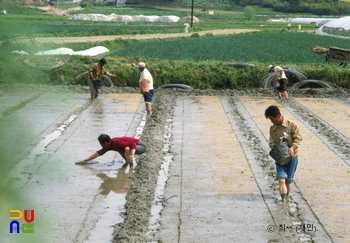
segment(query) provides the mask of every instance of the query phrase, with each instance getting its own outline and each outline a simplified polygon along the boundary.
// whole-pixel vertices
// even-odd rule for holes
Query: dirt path
[[[35,38],[40,42],[52,42],[57,43],[88,42],[93,42],[110,41],[118,39],[146,39],[163,38],[186,37],[190,36],[194,33],[198,33],[200,35],[204,35],[210,33],[214,35],[222,35],[235,34],[260,31],[256,29],[223,29],[221,30],[217,30],[203,31],[187,33],[162,34],[156,34],[134,35],[127,35],[105,36],[100,36],[78,37],[68,37],[46,38]]]

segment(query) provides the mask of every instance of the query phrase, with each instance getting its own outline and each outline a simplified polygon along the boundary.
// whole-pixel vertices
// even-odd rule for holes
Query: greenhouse
[[[346,16],[348,17],[345,17],[337,19],[330,21],[319,28],[315,33],[319,35],[323,35],[336,36],[346,38],[350,38],[350,16]]]

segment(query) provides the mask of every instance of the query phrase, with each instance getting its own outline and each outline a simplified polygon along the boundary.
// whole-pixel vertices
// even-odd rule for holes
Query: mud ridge
[[[14,153],[12,158],[9,158],[10,163],[8,163],[8,166],[2,168],[2,172],[4,175],[7,173],[16,166],[19,162],[18,158],[20,157],[24,157],[28,156],[30,152],[34,147],[34,146],[40,142],[42,136],[46,134],[43,133],[42,134],[38,134],[38,136],[33,140],[31,144],[25,147],[20,153],[15,154]],[[8,109],[3,112],[2,120],[0,120],[0,121],[5,122],[12,115],[17,111],[18,111],[27,105],[36,100],[44,93],[42,92],[41,92],[37,94],[15,106]],[[60,123],[55,124],[56,129],[57,128],[63,125],[66,120],[70,117],[75,114],[79,114],[84,110],[88,108],[91,104],[92,103],[88,100],[83,106],[79,107],[73,111],[64,115],[62,118],[62,122]]]
[[[151,209],[155,195],[155,189],[157,185],[158,175],[163,159],[164,136],[166,132],[165,127],[168,117],[172,114],[176,96],[172,95],[165,95],[160,92],[156,92],[154,98],[153,107],[153,111],[146,123],[141,139],[147,142],[148,146],[148,150],[147,155],[141,155],[138,161],[129,191],[126,197],[125,211],[122,216],[125,222],[115,225],[115,231],[113,239],[113,242],[147,242],[146,234],[149,226],[149,220],[151,216]]]
[[[338,102],[343,104],[349,107],[350,107],[350,98],[336,98],[334,99],[338,101]]]
[[[288,110],[292,112],[297,117],[317,135],[328,147],[331,150],[335,153],[340,157],[350,166],[350,140],[340,132],[328,123],[315,115],[309,110],[297,102],[290,102],[285,104]]]
[[[248,96],[275,97],[276,95],[275,91],[271,88],[266,89],[264,88],[255,88],[247,90],[237,90],[233,89],[229,90],[205,90],[191,89],[187,90],[172,88],[165,89],[157,88],[155,90],[164,94],[172,94],[174,93],[184,95],[217,95],[215,96],[231,95]],[[77,93],[89,93],[89,87],[80,85],[55,85],[33,84],[20,84],[17,83],[13,84],[0,84],[0,92],[30,91],[45,92],[53,91],[54,92]],[[350,105],[350,89],[339,88],[331,89],[318,88],[316,89],[307,88],[303,89],[290,89],[288,90],[290,97],[336,98]],[[114,93],[139,93],[138,87],[102,87],[101,92],[105,94]]]
[[[0,118],[2,117],[6,117],[10,115],[18,110],[22,109],[24,106],[35,100],[40,97],[40,94],[37,94],[26,100],[21,102],[21,103],[15,106],[11,107],[4,111],[2,113],[0,117]]]

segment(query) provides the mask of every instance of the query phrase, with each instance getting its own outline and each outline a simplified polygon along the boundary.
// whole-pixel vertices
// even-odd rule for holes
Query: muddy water
[[[126,195],[128,191],[134,174],[134,170],[137,165],[137,161],[135,161],[134,166],[125,166],[124,161],[120,161],[115,161],[104,163],[93,163],[87,166],[95,170],[100,170],[102,171],[95,175],[102,180],[100,188],[100,194],[107,196],[103,200],[103,201],[99,206],[102,210],[100,213],[99,218],[93,229],[89,231],[89,238],[83,242],[111,242],[113,237],[113,225],[124,222],[120,214],[124,211],[124,206],[126,202]],[[146,120],[146,113],[144,113],[140,124],[137,128],[135,137],[140,138],[142,135]],[[117,99],[121,100],[122,96],[109,95],[108,99]],[[129,99],[129,98],[133,99],[136,97],[128,95],[130,97],[123,96],[123,98]],[[133,107],[134,109],[138,107]]]
[[[13,240],[8,232],[8,210],[13,207],[24,208],[33,207],[36,211],[36,238],[24,238],[23,234],[17,238],[23,242],[109,242],[113,232],[113,242],[192,242],[346,242],[350,235],[348,204],[349,152],[348,118],[350,104],[349,93],[344,90],[331,91],[306,89],[290,92],[292,99],[288,103],[276,101],[273,91],[261,89],[246,91],[156,90],[152,115],[144,121],[144,104],[136,89],[106,88],[98,100],[90,101],[87,87],[83,87],[72,92],[72,88],[60,87],[59,92],[49,93],[51,86],[31,93],[8,90],[0,93],[0,99],[5,100],[18,94],[18,102],[1,104],[0,108],[2,112],[1,124],[26,124],[16,127],[15,132],[2,131],[2,142],[9,145],[7,151],[2,151],[4,164],[1,181],[2,188],[12,182],[16,187],[16,203],[13,194],[1,194],[1,214],[6,228],[1,228],[2,241],[9,242]],[[264,109],[271,104],[278,105],[285,116],[298,122],[303,132],[304,140],[299,154],[300,159],[289,203],[281,203],[274,176],[275,170],[273,161],[269,158],[267,140],[270,123],[263,115]],[[149,152],[137,157],[138,163],[134,170],[122,168],[123,162],[119,155],[110,152],[86,166],[78,166],[73,163],[86,157],[98,149],[97,136],[102,133],[133,136],[139,136],[149,144]],[[59,136],[45,144],[45,149],[35,153],[37,144],[67,122],[72,115],[76,115]],[[32,150],[37,156],[22,168],[18,162],[30,155]],[[17,144],[8,139],[10,135],[17,139]],[[18,197],[29,192],[31,197],[24,198]],[[342,117],[342,123],[336,117]]]
[[[10,163],[5,163],[9,168],[9,173],[2,180],[2,186],[11,184],[14,188],[15,195],[11,193],[2,195],[1,200],[9,202],[1,205],[1,215],[8,215],[8,210],[14,208],[23,208],[32,207],[35,211],[35,217],[36,233],[35,237],[15,238],[8,233],[8,226],[1,228],[2,242],[11,242],[11,239],[26,240],[22,242],[94,242],[98,239],[104,242],[110,242],[112,238],[113,225],[123,220],[119,213],[124,210],[125,197],[133,175],[133,170],[129,167],[121,168],[124,162],[116,153],[109,153],[86,166],[78,166],[73,163],[84,158],[100,147],[97,140],[97,136],[102,133],[123,136],[140,136],[145,122],[144,115],[144,105],[140,99],[140,95],[130,94],[101,95],[101,100],[92,101],[78,94],[78,100],[76,94],[63,95],[59,94],[40,95],[42,106],[37,107],[38,113],[33,108],[35,100],[26,99],[27,104],[15,109],[5,107],[4,110],[11,111],[1,122],[15,120],[19,115],[29,123],[38,123],[32,128],[33,134],[42,134],[49,133],[36,143],[32,142],[25,144],[27,140],[22,139],[20,144],[24,147],[28,147],[25,158],[17,163],[14,157]],[[11,200],[17,195],[24,195],[26,192],[32,196],[26,199],[15,202]],[[54,126],[58,126],[51,133],[47,132]],[[57,102],[56,108],[50,102]],[[48,127],[47,131],[38,130]],[[61,119],[62,123],[53,123]],[[45,126],[46,120],[51,122]],[[14,132],[13,137],[18,135]],[[13,146],[14,150],[19,148]]]
[[[228,241],[248,239],[252,242],[265,238],[277,236],[260,230],[263,225],[267,227],[273,223],[248,165],[245,161],[245,156],[235,135],[232,131],[231,126],[218,97],[190,97],[178,98],[174,114],[174,132],[181,136],[174,138],[176,143],[172,145],[172,150],[176,155],[172,164],[171,175],[167,184],[166,197],[176,196],[169,199],[162,213],[162,225],[157,240],[173,242],[177,241],[184,242],[192,242],[202,239],[207,242],[213,241]],[[237,232],[246,232],[243,236]],[[177,220],[172,217],[178,215]],[[177,233],[173,232],[177,228]]]
[[[120,213],[124,211],[124,205],[126,201],[125,197],[129,187],[130,183],[130,179],[133,175],[133,168],[128,167],[121,167],[113,169],[105,169],[96,175],[99,178],[103,180],[99,188],[101,194],[105,196],[98,206],[99,210],[99,217],[93,228],[89,232],[88,239],[83,242],[110,242],[112,239],[113,230],[112,225],[118,223],[123,222],[123,218],[121,218]],[[114,164],[118,164],[122,166],[122,161],[113,163]]]
[[[263,115],[264,109],[271,104],[278,104],[287,115],[300,122],[300,126],[305,127],[314,133],[316,137],[321,137],[324,143],[329,144],[327,153],[332,153],[332,142],[326,140],[322,130],[318,131],[313,127],[318,125],[319,119],[300,104],[293,99],[287,104],[276,102],[273,92],[269,93],[262,90],[249,91],[245,92],[235,91],[230,92],[226,91],[217,92],[213,91],[178,91],[170,93],[163,91],[163,97],[157,98],[175,108],[169,111],[160,105],[159,109],[163,114],[174,113],[174,119],[171,151],[174,155],[165,189],[163,208],[160,218],[161,224],[153,239],[165,242],[185,242],[193,234],[186,228],[191,228],[196,234],[196,241],[213,242],[230,239],[230,232],[234,231],[235,226],[225,231],[225,223],[215,221],[215,217],[206,220],[206,216],[219,211],[215,203],[207,207],[211,212],[200,210],[203,201],[210,200],[209,196],[205,197],[203,193],[215,186],[215,172],[217,168],[234,173],[228,166],[220,166],[222,162],[218,162],[211,156],[218,157],[225,156],[220,153],[212,154],[212,149],[220,150],[222,141],[213,139],[215,145],[208,145],[205,139],[210,138],[210,130],[214,130],[225,140],[239,140],[240,148],[234,152],[242,150],[249,167],[245,173],[250,171],[255,184],[265,205],[265,209],[256,210],[249,205],[250,201],[247,197],[240,198],[247,208],[235,214],[227,221],[234,224],[238,221],[250,226],[254,223],[242,219],[242,213],[247,214],[245,210],[252,211],[257,215],[266,213],[273,223],[259,229],[260,241],[267,242],[344,242],[340,236],[345,232],[339,228],[337,232],[332,232],[332,227],[327,226],[319,218],[305,196],[303,190],[307,193],[307,189],[300,187],[299,176],[302,165],[300,165],[293,188],[293,193],[288,204],[282,204],[279,200],[278,185],[274,179],[275,167],[268,155],[267,135],[270,123]],[[146,240],[142,234],[134,234],[129,228],[133,225],[137,228],[136,232],[142,232],[145,226],[132,224],[135,218],[140,218],[137,207],[127,208],[127,216],[124,223],[117,226],[115,238],[115,242],[127,242],[131,239]],[[348,93],[341,90],[333,93],[328,90],[307,90],[291,92],[291,96],[322,97],[339,96],[336,100],[342,100],[337,104],[343,104],[349,108]],[[197,157],[189,152],[199,150],[196,146],[199,140],[203,145],[198,160],[213,161],[210,165],[210,176],[201,171],[205,168],[201,163],[196,162]],[[194,164],[195,178],[200,181],[207,178],[211,184],[198,183],[192,178],[181,181]],[[224,119],[217,114],[223,109],[231,126],[224,135],[220,134],[221,129],[225,132]],[[196,192],[201,194],[203,198],[191,199],[196,206],[190,206],[186,193],[190,194],[189,199],[195,198]],[[227,202],[224,207],[226,215],[235,210],[231,204]],[[215,118],[211,118],[211,113],[207,109],[212,103],[216,104],[216,109],[213,113]],[[333,220],[346,223],[344,218],[334,214]],[[139,168],[141,174],[150,175],[147,171],[150,167]],[[128,197],[131,201],[135,197],[132,185]],[[335,139],[345,141],[341,134],[332,134]],[[219,102],[213,102],[213,98],[207,96],[215,96],[222,97]],[[249,238],[240,231],[236,234],[246,240]],[[219,187],[214,190],[216,194],[227,187]],[[313,180],[310,174],[304,177],[308,182]],[[224,225],[222,231],[213,225]],[[347,155],[343,153],[338,153],[338,157],[343,158]],[[223,176],[218,186],[227,180]],[[138,184],[137,195],[143,186]],[[305,140],[308,141],[309,135],[305,132]],[[224,154],[230,153],[231,149],[226,149]],[[217,122],[218,127],[208,124]],[[250,98],[243,98],[244,95],[254,96]],[[190,126],[188,130],[178,128]],[[329,201],[330,205],[323,207],[331,207],[333,201]],[[225,201],[221,196],[217,201]],[[154,114],[155,120],[160,117]],[[149,181],[142,177],[143,182]],[[233,202],[236,195],[232,194]],[[207,103],[201,100],[207,98]],[[172,99],[169,95],[176,95]],[[199,118],[192,120],[192,116]],[[154,156],[150,150],[149,155]],[[327,128],[332,129],[330,124]],[[300,154],[301,158],[306,155]],[[231,133],[231,137],[226,136]],[[332,217],[332,213],[327,216]]]

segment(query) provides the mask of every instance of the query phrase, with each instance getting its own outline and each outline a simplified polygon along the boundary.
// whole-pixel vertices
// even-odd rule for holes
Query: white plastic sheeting
[[[157,17],[156,22],[177,22],[181,19],[179,17],[175,16],[162,16],[158,18]]]
[[[315,23],[316,25],[323,24],[327,23],[328,22],[333,20],[335,18],[294,18],[289,22],[295,23],[308,24]]]
[[[94,56],[105,53],[109,51],[106,47],[101,46],[97,46],[86,50],[79,51],[75,51],[69,48],[60,48],[52,50],[44,51],[36,53],[34,54],[37,55],[73,55],[90,56]]]
[[[283,22],[281,23],[285,22],[289,22],[289,19],[285,18],[280,18],[278,19],[268,19],[267,22]]]
[[[110,21],[110,17],[103,14],[90,14],[88,15],[92,21]]]
[[[137,16],[133,18],[133,21],[136,22],[156,22],[154,21],[160,17],[158,16],[149,16],[139,15],[141,16]]]
[[[183,16],[185,17],[181,17],[180,21],[185,22],[191,22],[192,18],[192,16]],[[195,23],[199,23],[199,19],[197,17],[193,16],[193,22]]]
[[[69,48],[58,48],[58,49],[43,51],[38,52],[33,55],[72,55],[74,54],[74,50],[73,50]]]
[[[74,55],[90,56],[94,56],[108,52],[110,52],[108,51],[110,50],[105,47],[101,46],[97,46],[86,50],[78,51],[74,52],[73,56]]]
[[[68,19],[71,20],[78,20],[87,21],[91,20],[87,15],[83,14],[77,14],[72,16]]]
[[[113,13],[113,14],[110,15],[110,16],[111,21],[117,21],[126,22],[133,21],[133,17],[128,15],[117,15]]]
[[[336,36],[341,37],[350,38],[350,16],[332,20],[320,27],[315,33],[319,35],[323,35]],[[343,32],[343,36],[342,34]]]
[[[117,21],[126,22],[124,21],[131,22],[177,22],[181,19],[177,16],[172,16],[174,15],[166,16],[155,16],[157,15],[150,16],[146,16],[142,15],[138,16],[118,15],[117,15],[113,13],[111,15],[95,14],[77,14],[70,17],[69,16],[69,20],[73,20],[92,21]]]

